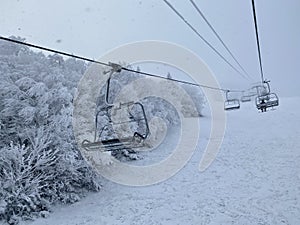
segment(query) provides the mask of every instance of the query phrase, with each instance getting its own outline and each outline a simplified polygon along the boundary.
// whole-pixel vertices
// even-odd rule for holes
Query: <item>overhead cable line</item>
[[[205,44],[209,46],[214,52],[234,70],[240,75],[244,78],[249,79],[248,77],[247,77],[243,74],[227,60],[215,47],[211,44],[198,32],[196,28],[191,25],[179,12],[180,11],[177,11],[173,5],[166,0],[163,0],[175,13],[196,35],[203,40]]]
[[[162,79],[176,82],[189,85],[196,86],[200,87],[214,90],[218,90],[226,92],[226,91],[235,92],[242,92],[242,90],[232,90],[226,89],[215,87],[210,86],[206,85],[200,84],[195,83],[181,80],[172,78],[163,77],[159,75],[154,75],[156,74],[149,73],[138,71],[132,69],[126,68],[123,67],[122,69],[127,71],[141,74],[147,76],[154,77]]]
[[[70,57],[89,62],[99,64],[105,66],[113,68],[111,69],[119,68],[126,71],[135,73],[151,77],[153,77],[166,80],[180,83],[190,85],[196,86],[200,87],[214,90],[218,90],[226,92],[228,91],[233,92],[242,92],[242,90],[232,90],[215,87],[196,83],[171,78],[163,77],[163,76],[151,73],[143,72],[141,71],[128,68],[122,66],[111,62],[107,63],[80,56],[60,51],[40,46],[20,41],[9,38],[7,38],[0,36],[0,40],[2,40],[30,47],[58,54]]]
[[[190,0],[191,3],[196,10],[206,23],[210,28],[221,43],[234,60],[238,65],[240,68],[248,78],[251,78],[247,72],[239,62],[234,55],[230,50],[228,47],[217,32],[216,31],[209,21],[207,19],[203,13],[197,5],[193,0]]]
[[[255,4],[254,0],[252,0],[253,17],[255,26],[256,39],[258,52],[259,60],[260,70],[262,83],[264,83],[265,79],[264,81],[263,67],[262,64],[262,60],[260,46],[258,31],[258,28],[256,16]]]
[[[101,62],[91,59],[83,57],[68,53],[44,47],[28,43],[24,42],[9,38],[7,38],[0,36],[0,39],[11,42],[18,44],[24,45],[30,47],[42,50],[54,53],[66,56],[78,59],[90,62],[95,63],[106,66],[109,66],[109,64]]]

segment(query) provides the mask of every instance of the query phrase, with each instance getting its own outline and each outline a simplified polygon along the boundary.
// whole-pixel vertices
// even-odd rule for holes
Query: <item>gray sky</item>
[[[52,0],[0,0],[1,7],[0,28],[0,35],[7,36],[13,35],[24,37],[28,42],[92,58],[97,58],[109,50],[123,44],[130,42],[146,40],[156,40],[169,41],[183,46],[195,52],[206,62],[217,78],[222,87],[238,89],[250,86],[251,81],[245,80],[226,64],[210,49],[172,12],[162,0],[74,0],[70,1]],[[257,15],[262,52],[263,65],[266,78],[270,79],[273,90],[282,96],[300,95],[300,79],[298,65],[300,57],[300,0],[256,0]],[[194,0],[243,66],[253,78],[253,83],[260,79],[251,4],[251,0]],[[192,6],[188,0],[169,0],[198,30],[203,36],[233,63],[233,61]]]

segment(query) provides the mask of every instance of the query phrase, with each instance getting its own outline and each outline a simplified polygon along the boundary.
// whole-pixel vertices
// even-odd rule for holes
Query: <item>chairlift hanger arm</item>
[[[264,81],[264,76],[263,69],[262,60],[260,44],[258,31],[258,27],[256,15],[255,5],[255,1],[253,0],[252,1],[252,5],[253,17],[255,28],[256,40],[258,53],[259,61],[260,70],[261,76],[261,80],[263,84],[265,80]]]
[[[104,71],[103,73],[105,73],[103,74],[110,73],[108,78],[107,81],[106,86],[107,84],[106,89],[105,102],[107,106],[111,106],[115,105],[113,103],[109,103],[109,97],[110,83],[112,76],[115,73],[120,73],[122,70],[122,66],[118,64],[110,62],[107,64],[112,68],[108,71]]]
[[[269,82],[271,81],[269,80],[265,80],[264,83],[266,83],[268,88],[268,93],[272,92],[271,91]]]

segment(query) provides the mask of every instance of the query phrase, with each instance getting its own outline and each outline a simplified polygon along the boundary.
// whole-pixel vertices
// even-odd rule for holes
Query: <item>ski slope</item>
[[[300,98],[282,98],[279,109],[265,113],[258,113],[254,106],[253,102],[242,104],[240,110],[227,112],[227,128],[223,143],[219,153],[212,165],[205,172],[199,172],[198,167],[204,148],[208,141],[210,119],[208,115],[200,119],[201,135],[198,148],[188,164],[178,173],[166,181],[158,184],[145,187],[133,187],[125,186],[104,180],[102,190],[97,193],[92,193],[82,200],[72,205],[62,205],[56,206],[48,217],[21,223],[36,225],[64,225],[127,224],[146,225],[159,224],[167,225],[186,224],[273,224],[300,224],[300,116]],[[143,160],[151,162],[165,156],[165,150],[157,149],[145,155]],[[169,138],[170,144],[175,139]],[[167,142],[161,145],[167,147]]]

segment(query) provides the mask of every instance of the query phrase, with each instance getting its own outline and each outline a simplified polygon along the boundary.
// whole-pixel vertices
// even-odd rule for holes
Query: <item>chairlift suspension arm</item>
[[[229,90],[226,90],[226,100],[228,100],[228,96]]]
[[[109,62],[109,64],[107,64],[111,67],[110,71],[106,72],[103,73],[105,74],[109,72],[109,77],[107,81],[107,86],[106,91],[105,102],[107,105],[108,106],[113,106],[113,103],[109,103],[109,96],[110,82],[111,78],[114,73],[120,73],[122,70],[122,66],[118,64]]]
[[[105,102],[107,106],[113,106],[113,103],[109,103],[109,95],[110,83],[111,77],[113,73],[113,69],[110,73],[109,77],[107,81],[106,91]]]
[[[269,94],[271,92],[270,87],[270,83],[269,85],[270,80],[266,80],[263,82],[267,84],[268,92]]]
[[[262,62],[261,52],[259,39],[258,30],[257,20],[256,15],[255,4],[254,0],[252,0],[253,17],[254,21],[255,28],[256,38],[258,53],[260,69],[262,83],[264,83],[264,78]]]

